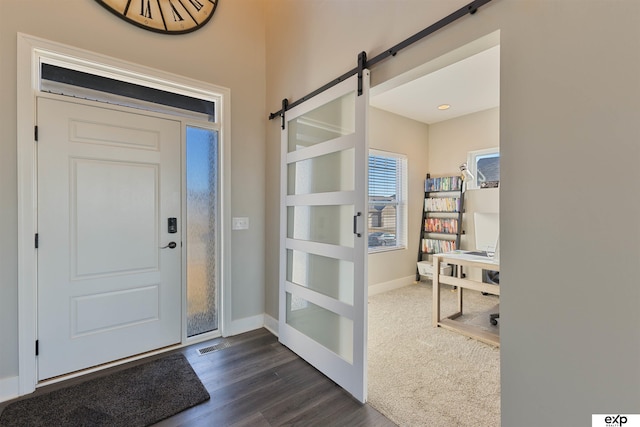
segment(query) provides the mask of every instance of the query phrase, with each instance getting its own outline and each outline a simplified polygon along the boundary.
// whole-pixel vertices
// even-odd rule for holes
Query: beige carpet
[[[496,427],[500,425],[500,396],[499,349],[448,330],[432,327],[432,283],[427,281],[369,297],[368,403],[400,426],[443,426]],[[473,323],[484,328],[499,328],[490,325],[487,313],[496,311],[497,297],[465,289],[463,321]],[[456,307],[456,294],[443,285],[442,306],[442,315],[448,315],[454,312]]]

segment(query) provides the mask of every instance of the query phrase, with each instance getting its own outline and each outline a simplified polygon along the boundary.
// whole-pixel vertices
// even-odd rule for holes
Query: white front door
[[[38,144],[37,152],[38,160],[38,379],[42,380],[177,343],[181,341],[181,170],[181,122],[151,116],[143,112],[80,101],[76,102],[39,97],[37,102]],[[169,218],[176,218],[176,232],[168,228]]]
[[[367,172],[368,146],[367,142],[368,70],[364,70],[362,95],[357,94],[357,75],[286,112],[286,125],[282,132],[281,165],[281,202],[279,320],[279,340],[362,402],[366,401],[367,270]]]

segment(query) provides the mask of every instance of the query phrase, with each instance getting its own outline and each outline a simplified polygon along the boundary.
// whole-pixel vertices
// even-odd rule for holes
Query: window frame
[[[479,158],[496,155],[500,159],[500,151],[499,147],[494,147],[490,148],[484,149],[479,150],[469,151],[467,155],[467,170],[472,174],[474,178],[473,180],[465,181],[466,190],[475,190],[479,189],[494,188],[492,187],[482,187],[479,183],[477,172],[477,162]]]
[[[402,164],[397,172],[396,191],[396,200],[388,205],[396,207],[395,224],[396,245],[390,245],[371,246],[367,244],[369,254],[407,249],[408,221],[408,156],[405,154],[375,149],[369,149],[369,159],[374,156],[394,159]],[[367,198],[368,211],[367,218],[367,239],[371,233],[371,212],[370,189],[368,185]],[[371,166],[369,166],[369,171],[368,182],[371,175]]]

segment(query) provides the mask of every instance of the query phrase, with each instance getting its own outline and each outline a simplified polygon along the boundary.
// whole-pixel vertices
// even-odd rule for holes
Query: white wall
[[[637,413],[640,400],[640,291],[636,273],[640,252],[640,201],[630,184],[640,181],[640,152],[638,124],[640,120],[640,49],[640,3],[635,0],[494,0],[476,12],[372,69],[373,86],[487,34],[500,29],[501,59],[500,143],[502,185],[500,189],[501,236],[501,352],[502,426],[587,425],[592,413]],[[370,58],[466,4],[467,0],[408,0],[401,2],[318,1],[270,0],[267,12],[267,109],[277,111],[282,98],[297,99],[355,66],[357,53],[364,50]],[[267,151],[267,244],[276,255],[266,254],[266,312],[277,318],[278,153],[276,149]],[[631,221],[619,233],[594,225],[612,223],[612,211],[603,207],[622,207],[621,217]],[[268,147],[278,147],[279,123],[275,120],[267,125]]]
[[[232,299],[231,316],[233,321],[262,316],[264,304],[264,275],[265,197],[263,185],[264,171],[266,107],[264,0],[222,1],[208,25],[190,34],[171,36],[146,31],[118,19],[94,1],[76,0],[53,1],[43,0],[0,0],[0,146],[0,326],[0,396],[3,392],[2,379],[15,377],[18,373],[17,264],[16,81],[16,55],[17,31],[229,88],[231,92],[231,215],[249,217],[251,229],[231,233],[232,263]]]
[[[433,175],[445,175],[453,172],[458,173],[460,164],[467,162],[467,153],[471,151],[494,147],[498,147],[500,143],[500,108],[486,110],[429,125],[429,168]]]
[[[407,245],[406,249],[369,254],[368,265],[369,285],[384,284],[398,280],[406,285],[412,283],[402,279],[413,276],[411,280],[415,280],[416,265],[421,217],[421,208],[423,204],[425,175],[427,171],[428,135],[428,125],[375,108],[370,108],[369,144],[371,148],[403,154],[407,155],[408,171],[408,204]]]
[[[484,149],[498,147],[500,143],[500,112],[499,107],[436,123],[429,126],[429,169],[435,175],[448,175],[459,171],[460,164],[467,162],[467,152]],[[463,229],[465,233],[461,238],[461,249],[476,249],[475,242],[474,212],[499,212],[499,188],[469,190],[465,192],[465,213],[463,217]]]

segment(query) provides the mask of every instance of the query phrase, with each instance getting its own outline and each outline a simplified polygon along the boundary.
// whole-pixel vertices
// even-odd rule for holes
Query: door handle
[[[173,249],[177,247],[177,245],[174,241],[170,242],[165,246],[159,248],[162,249],[168,248]]]
[[[357,228],[358,218],[363,214],[360,212],[358,212],[357,215],[354,215],[353,220],[353,232],[357,237],[361,237],[362,235],[362,234],[357,232]]]

